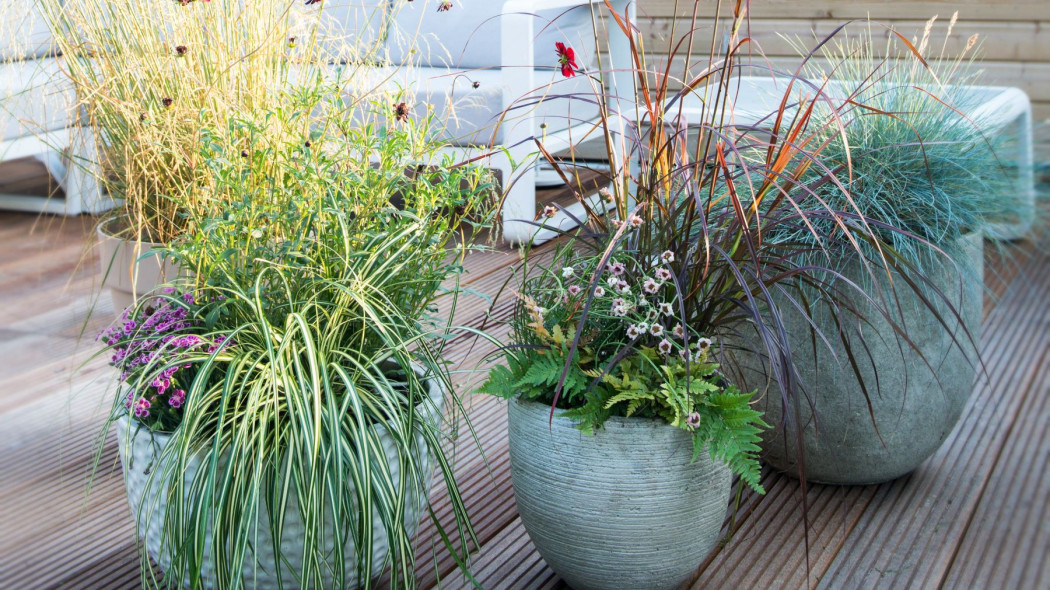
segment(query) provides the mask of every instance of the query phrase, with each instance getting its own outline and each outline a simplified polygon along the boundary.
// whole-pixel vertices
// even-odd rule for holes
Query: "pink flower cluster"
[[[206,338],[199,334],[204,328],[189,314],[197,302],[193,293],[185,293],[178,297],[173,297],[174,289],[164,290],[164,297],[156,297],[142,306],[125,310],[117,323],[98,335],[112,351],[110,364],[120,370],[120,380],[132,387],[124,402],[127,412],[141,421],[156,420],[171,422],[171,412],[182,408],[186,402],[185,386],[194,377],[194,364],[186,361],[191,354],[213,354],[227,343],[224,337]],[[164,399],[167,403],[158,405]]]
[[[600,284],[594,285],[594,277],[579,277],[576,267],[566,266],[561,269],[562,291],[560,302],[566,306],[580,308],[582,296],[588,291],[588,285],[593,286],[594,301],[591,308],[604,316],[621,319],[625,337],[632,343],[651,346],[668,359],[677,353],[680,358],[700,362],[705,359],[711,344],[711,340],[688,334],[681,321],[676,321],[678,290],[674,285],[674,274],[669,266],[676,260],[673,251],[665,251],[655,258],[661,264],[645,277],[632,279],[641,283],[639,288],[632,284],[626,263],[618,260],[610,261],[606,267],[607,275]],[[578,277],[587,283],[574,283]]]

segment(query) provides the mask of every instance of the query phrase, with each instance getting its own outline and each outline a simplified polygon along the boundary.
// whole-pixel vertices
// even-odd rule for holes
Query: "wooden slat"
[[[972,35],[978,35],[978,54],[982,60],[1013,62],[1050,62],[1050,29],[1043,22],[1004,22],[958,21],[945,42],[950,14],[942,13],[931,32],[931,42],[923,55],[928,58],[943,56],[953,59],[962,53]],[[834,32],[845,22],[837,19],[805,18],[765,18],[763,3],[754,3],[749,35],[755,41],[751,51],[771,57],[797,56],[799,44],[809,49]],[[884,11],[871,17],[878,23],[857,22],[846,27],[837,37],[855,39],[858,34],[867,34],[869,27],[878,51],[892,35],[890,28],[910,39],[922,37],[926,20],[893,20],[894,14]],[[640,24],[646,51],[668,53],[689,33],[682,18],[677,23],[667,18],[643,19]],[[700,20],[693,38],[694,53],[707,55],[714,30],[713,20]],[[676,26],[672,38],[672,24]]]
[[[904,0],[851,0],[847,2],[840,0],[759,0],[751,2],[753,16],[763,18],[815,18],[839,20],[873,17],[924,20],[938,13],[943,18],[949,18],[954,11],[958,11],[961,19],[971,20],[1028,22],[1050,20],[1050,3],[1040,0],[928,0],[924,1]],[[638,8],[639,16],[664,17],[674,16],[676,7],[681,14],[691,10],[694,2],[683,0],[643,0]],[[709,18],[713,11],[714,3],[701,3],[701,15]],[[733,4],[723,2],[723,11],[729,10]]]
[[[1047,442],[1050,438],[1050,353],[1045,349],[1035,365],[1041,367],[1033,388],[1026,400],[1022,416],[1012,427],[1008,441],[987,484],[978,509],[972,516],[945,582],[944,588],[1034,588],[1050,579],[1050,560],[1029,548],[1050,548],[1050,530],[1047,519],[1050,514],[1050,455],[1047,451]],[[1043,319],[1042,330],[1050,329],[1050,325]]]
[[[1044,389],[1035,385],[1037,363],[1050,345],[1050,330],[1031,329],[1050,320],[1050,309],[1045,304],[1050,298],[1050,267],[1043,256],[1026,280],[1015,281],[1012,292],[991,312],[983,348],[991,380],[980,384],[963,415],[962,421],[938,452],[910,476],[881,487],[859,521],[849,542],[820,582],[827,587],[920,587],[935,586],[943,579],[971,513],[975,510],[1007,437],[1032,392]]]

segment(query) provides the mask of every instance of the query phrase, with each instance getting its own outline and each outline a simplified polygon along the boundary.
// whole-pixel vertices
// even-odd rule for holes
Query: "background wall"
[[[941,1],[886,0],[878,1],[832,0],[751,0],[751,32],[767,56],[780,63],[798,54],[778,34],[810,40],[825,37],[844,21],[867,17],[891,25],[907,37],[921,36],[925,22],[934,15],[940,15],[933,36],[938,50],[953,12],[958,11],[959,16],[948,45],[948,54],[958,54],[972,34],[978,34],[982,44],[984,74],[982,84],[1017,86],[1025,90],[1033,101],[1036,120],[1050,119],[1050,0],[963,0]],[[694,0],[638,0],[639,19],[647,40],[647,50],[666,49],[671,20],[677,8],[680,15],[687,16],[693,11]],[[715,0],[700,0],[701,15],[712,16]],[[699,23],[704,28],[697,36],[710,39],[710,19]],[[723,13],[731,8],[733,0],[723,0]],[[695,48],[696,53],[706,54],[707,46]]]

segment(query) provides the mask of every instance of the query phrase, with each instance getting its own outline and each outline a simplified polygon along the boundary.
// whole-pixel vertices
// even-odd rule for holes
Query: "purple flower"
[[[623,274],[626,270],[625,265],[621,262],[615,262],[610,265],[609,269],[611,273],[615,276],[619,276]]]
[[[141,419],[147,417],[149,414],[150,403],[147,399],[140,397],[134,405],[134,413],[135,417]]]
[[[652,278],[649,278],[644,281],[643,286],[643,290],[647,293],[651,294],[655,294],[659,291],[660,285],[657,281]]]
[[[672,272],[665,268],[658,268],[655,272],[655,276],[657,280],[663,282],[670,281],[673,277]]]
[[[171,407],[175,409],[179,409],[183,405],[185,401],[186,392],[180,388],[174,392],[169,399],[168,402]]]
[[[568,294],[573,297],[574,297],[580,294],[581,290],[580,286],[575,285],[571,285],[568,289]]]
[[[680,339],[685,337],[685,331],[683,326],[679,323],[674,327],[673,332],[674,336]]]
[[[695,412],[688,414],[686,422],[687,426],[694,429],[700,426],[701,418],[699,414]]]

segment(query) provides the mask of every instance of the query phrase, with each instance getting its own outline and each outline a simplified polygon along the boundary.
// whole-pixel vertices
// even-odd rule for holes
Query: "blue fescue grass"
[[[984,98],[973,88],[981,78],[975,61],[976,37],[971,38],[962,52],[953,58],[945,55],[944,44],[938,57],[923,62],[895,36],[878,52],[870,28],[858,36],[839,39],[824,51],[824,61],[807,63],[806,78],[817,81],[830,79],[814,109],[826,130],[824,161],[831,169],[814,169],[799,192],[802,209],[816,209],[820,199],[829,209],[856,214],[854,224],[874,227],[881,243],[865,245],[874,260],[882,255],[877,251],[885,245],[907,262],[924,269],[936,257],[946,255],[957,261],[962,259],[959,238],[970,232],[990,233],[994,223],[1020,214],[1024,206],[1006,150],[1007,141],[989,118],[973,114]],[[931,19],[916,49],[921,55],[930,53]],[[799,242],[812,240],[812,233],[800,227],[784,239]],[[832,230],[833,220],[821,221]],[[842,186],[830,182],[832,173]]]

